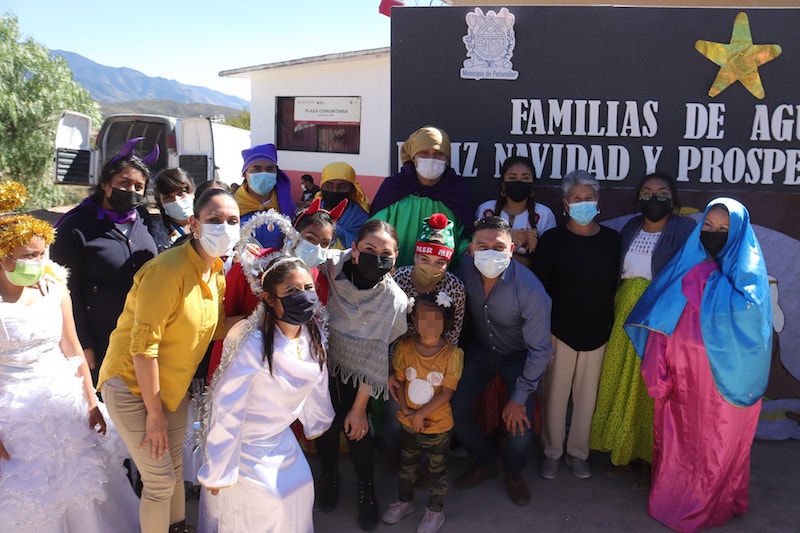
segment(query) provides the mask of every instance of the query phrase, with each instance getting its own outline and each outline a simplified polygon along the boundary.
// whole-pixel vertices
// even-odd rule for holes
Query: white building
[[[353,167],[368,196],[372,197],[383,179],[390,170],[390,48],[385,48],[332,54],[222,71],[219,76],[250,78],[251,82],[251,144],[274,143],[278,149],[279,166],[292,178],[294,197],[300,196],[299,177],[305,173],[311,174],[318,185],[320,172],[326,164],[336,161],[345,161]]]

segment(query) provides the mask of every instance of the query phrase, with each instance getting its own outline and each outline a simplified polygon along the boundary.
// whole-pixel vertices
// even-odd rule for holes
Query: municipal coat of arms
[[[466,79],[505,79],[516,80],[519,72],[513,70],[511,59],[515,45],[515,39],[514,28],[515,16],[504,7],[497,14],[490,9],[485,15],[479,7],[465,16],[468,27],[468,34],[462,38],[467,50],[467,57],[460,72],[461,78]]]

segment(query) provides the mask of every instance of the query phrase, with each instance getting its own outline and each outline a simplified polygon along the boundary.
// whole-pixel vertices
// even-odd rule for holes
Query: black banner
[[[750,9],[513,6],[397,9],[392,12],[392,138],[398,148],[392,155],[395,168],[399,147],[411,132],[426,124],[447,130],[452,142],[452,164],[468,181],[475,204],[496,196],[500,164],[509,155],[531,155],[536,167],[538,199],[560,213],[559,179],[574,168],[587,169],[601,179],[601,216],[606,219],[636,210],[632,190],[645,174],[658,168],[677,177],[684,204],[701,210],[711,198],[728,194],[749,207],[754,222],[800,239],[800,9]]]

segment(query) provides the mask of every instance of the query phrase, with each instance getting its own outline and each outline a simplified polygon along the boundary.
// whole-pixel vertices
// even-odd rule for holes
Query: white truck
[[[136,154],[150,154],[157,143],[160,150],[159,158],[151,168],[153,175],[165,168],[180,167],[190,175],[196,185],[209,180],[218,179],[230,185],[241,182],[241,151],[250,147],[250,131],[212,122],[209,118],[178,118],[159,115],[135,114],[114,115],[107,118],[101,126],[94,144],[91,140],[92,125],[90,116],[65,110],[60,117],[56,135],[55,150],[55,180],[56,184],[96,185],[103,165],[117,154],[127,141],[136,137],[145,137],[136,147]]]

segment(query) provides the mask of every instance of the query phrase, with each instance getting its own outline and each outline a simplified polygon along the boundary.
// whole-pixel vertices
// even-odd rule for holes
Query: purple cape
[[[287,216],[292,217],[296,209],[296,205],[291,196],[291,181],[288,175],[280,169],[278,168],[276,184],[275,188],[280,211]]]
[[[439,182],[432,186],[425,186],[419,183],[413,161],[403,164],[400,172],[395,173],[385,179],[378,190],[372,203],[370,216],[374,216],[377,212],[410,195],[427,197],[443,203],[451,209],[463,226],[467,234],[471,233],[472,225],[474,218],[474,212],[466,184],[462,178],[450,167],[445,170]]]

